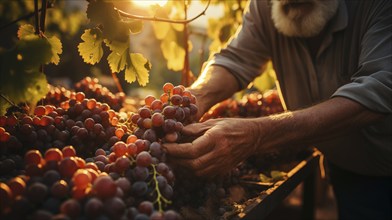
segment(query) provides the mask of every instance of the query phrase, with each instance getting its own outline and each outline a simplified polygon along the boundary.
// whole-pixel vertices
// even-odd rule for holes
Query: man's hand
[[[275,149],[279,150],[289,145],[296,146],[305,146],[310,144],[314,144],[340,136],[345,135],[350,132],[383,119],[386,115],[370,111],[357,102],[344,98],[336,97],[314,106],[301,110],[265,117],[250,119],[243,119],[233,118],[209,120],[203,123],[192,124],[185,127],[183,131],[184,135],[197,137],[192,143],[176,144],[164,144],[171,162],[190,169],[194,171],[196,175],[212,177],[216,175],[227,173],[240,162],[246,159],[251,155]]]
[[[209,120],[203,123],[192,124],[183,128],[183,135],[198,137],[191,143],[187,143],[177,144],[176,143],[164,144],[164,148],[166,149],[170,162],[182,167],[190,169],[198,176],[205,176],[212,177],[229,172],[231,169],[254,153],[261,136],[258,132],[257,124],[251,119],[227,118],[229,119],[217,119]]]

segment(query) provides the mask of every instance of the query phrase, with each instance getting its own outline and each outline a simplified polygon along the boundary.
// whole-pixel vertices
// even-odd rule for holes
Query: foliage
[[[152,25],[156,38],[161,41],[160,45],[163,55],[167,62],[167,68],[176,71],[181,71],[184,67],[185,49],[184,38],[184,34],[189,34],[184,32],[184,24],[169,23],[161,22],[154,22]],[[184,1],[170,1],[163,7],[156,6],[154,9],[156,17],[165,18],[169,18],[175,20],[184,19]],[[188,41],[189,45],[191,43]],[[172,14],[172,16],[168,16]]]
[[[212,42],[209,47],[210,54],[213,54],[217,52],[222,48],[226,46],[230,39],[235,33],[242,22],[242,16],[248,0],[227,1],[221,0],[216,0],[212,2],[216,5],[222,5],[224,12],[222,17],[218,18],[212,18],[208,20],[208,26],[207,33],[209,38],[211,38]]]
[[[248,0],[226,1],[222,0],[216,0],[212,3],[222,5],[224,9],[224,13],[222,17],[218,18],[209,19],[207,33],[209,38],[211,38],[212,42],[209,46],[210,56],[217,52],[219,52],[222,48],[226,47],[230,40],[235,34],[238,29],[242,23],[242,18],[244,11],[246,7],[249,2]],[[251,85],[252,86],[261,92],[263,92],[273,88],[275,85],[276,78],[274,70],[271,62],[268,62],[266,66],[264,71],[255,79]],[[240,95],[239,100],[245,92],[239,92],[236,96]]]
[[[81,26],[86,22],[86,18],[84,14],[80,11],[73,8],[65,8],[66,1],[52,0],[48,0],[48,5],[50,5],[50,10],[47,11],[46,18],[46,29],[50,32],[55,33],[62,36],[69,37],[75,35],[79,31]],[[2,1],[0,5],[0,25],[2,26],[27,15],[34,12],[34,1],[18,0],[13,0],[11,1]],[[19,24],[32,23],[28,18],[20,20]]]
[[[101,0],[96,1],[90,1],[87,10],[87,16],[90,20],[91,23],[95,25],[95,28],[87,29],[81,37],[83,41],[78,46],[79,52],[85,62],[91,64],[99,63],[103,55],[102,43],[104,43],[111,51],[107,58],[108,64],[113,73],[118,73],[125,70],[125,80],[130,83],[137,80],[140,85],[145,86],[149,81],[149,71],[151,68],[151,63],[141,54],[130,52],[130,33],[135,34],[140,32],[143,26],[141,21],[130,19],[124,20],[117,12],[112,2]]]
[[[35,32],[34,27],[30,25],[22,25],[19,29],[17,36],[19,40],[16,43],[15,47],[6,51],[4,50],[0,52],[0,59],[1,67],[0,71],[1,75],[0,88],[0,93],[6,95],[13,103],[30,103],[33,107],[48,91],[46,76],[40,71],[41,65],[51,63],[57,64],[59,61],[59,56],[62,52],[62,46],[60,40],[55,36],[39,36],[34,34]],[[4,114],[6,109],[11,105],[1,98],[1,107],[0,114]]]

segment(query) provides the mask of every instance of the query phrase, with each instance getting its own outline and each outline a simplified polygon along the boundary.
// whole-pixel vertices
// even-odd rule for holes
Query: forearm
[[[256,119],[259,132],[266,134],[259,139],[258,146],[262,146],[263,149],[296,145],[305,145],[315,144],[322,141],[345,134],[355,129],[358,129],[382,119],[385,115],[373,112],[367,109],[358,103],[345,98],[337,97],[314,106],[302,110]]]
[[[203,71],[194,84],[190,88],[193,94],[195,94],[197,98],[197,103],[199,110],[201,116],[207,111],[214,105],[219,102],[224,100],[232,96],[239,88],[237,81],[231,73],[226,69],[224,67],[211,65]]]

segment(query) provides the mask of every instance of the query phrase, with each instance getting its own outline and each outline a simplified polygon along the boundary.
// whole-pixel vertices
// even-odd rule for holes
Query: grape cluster
[[[231,117],[256,117],[265,116],[282,112],[284,111],[282,104],[280,100],[279,95],[277,90],[268,90],[262,94],[255,92],[244,95],[241,101],[238,101],[231,99],[226,100],[218,104],[213,107],[202,117],[201,121],[205,121],[212,118]]]
[[[164,142],[178,142],[180,138],[180,132],[184,126],[192,122],[192,117],[196,115],[198,109],[196,105],[196,97],[182,86],[174,86],[170,82],[163,85],[163,93],[159,99],[152,96],[147,96],[145,99],[145,106],[139,109],[137,114],[134,114],[131,119],[134,124],[138,127],[134,133],[138,138],[142,138],[151,142],[161,141]]]
[[[67,146],[60,150],[56,148],[49,148],[43,156],[38,150],[31,150],[26,153],[24,159],[26,167],[24,175],[19,175],[0,184],[0,218],[5,219],[25,219],[29,216],[33,219],[74,219],[82,217],[89,219],[179,219],[179,215],[171,210],[161,211],[155,209],[153,202],[147,200],[137,203],[135,199],[140,198],[142,194],[148,194],[150,187],[141,179],[149,177],[148,171],[144,170],[146,164],[143,158],[132,162],[124,155],[111,162],[112,157],[106,157],[102,149],[97,150],[95,157],[84,160],[76,155],[75,149],[71,146]],[[159,187],[165,187],[166,181],[164,176],[156,177]],[[159,164],[155,168],[163,173],[167,168]],[[128,169],[135,164],[139,169]],[[120,153],[117,148],[114,155]],[[143,164],[139,164],[138,160],[142,160]],[[107,174],[110,169],[115,170]],[[102,162],[105,158],[106,164]]]
[[[59,105],[59,103],[63,102],[71,98],[74,98],[75,94],[75,92],[69,90],[63,87],[59,87],[51,85],[49,85],[49,90],[45,97],[39,101],[38,100],[38,105]]]
[[[236,168],[228,175],[215,181],[200,180],[173,170],[166,162],[166,156],[161,144],[169,142],[181,142],[181,128],[191,123],[198,110],[195,96],[184,87],[166,83],[163,87],[163,94],[158,98],[147,96],[144,100],[144,105],[133,113],[118,112],[124,99],[122,94],[115,95],[99,85],[97,79],[85,78],[76,85],[76,92],[52,86],[46,98],[39,102],[31,115],[26,111],[14,112],[0,117],[0,219],[181,219],[181,215],[186,219],[214,219],[233,208],[226,200],[233,184],[238,184],[241,172]],[[247,101],[242,104],[227,101],[227,106],[237,111],[229,116],[238,116],[245,105],[249,110],[247,117],[256,113],[276,111],[271,107],[260,110],[260,101],[270,106],[277,104],[274,94],[261,96],[248,96]],[[258,110],[251,110],[255,102]]]
[[[165,162],[165,155],[161,143],[177,141],[182,127],[191,121],[191,116],[197,113],[195,97],[183,87],[166,83],[164,87],[164,93],[159,100],[148,95],[145,105],[129,121],[137,119],[134,125],[138,127],[134,134],[125,122],[127,114],[115,111],[106,103],[102,103],[93,98],[88,98],[84,92],[70,92],[64,102],[57,98],[51,100],[57,105],[37,105],[32,115],[20,112],[0,117],[0,150],[5,156],[0,158],[1,186],[0,194],[7,202],[2,203],[0,211],[2,219],[23,219],[30,215],[34,218],[82,218],[137,219],[179,219],[180,215],[176,211],[169,210],[174,192],[173,188],[175,180],[174,173]],[[17,155],[24,155],[24,161]],[[24,212],[17,212],[23,208]]]
[[[87,97],[96,99],[98,101],[103,103],[107,103],[113,110],[118,111],[120,110],[125,99],[125,95],[123,92],[113,93],[106,87],[100,84],[98,79],[97,78],[85,77],[85,78],[81,80],[75,84],[75,88],[76,92],[83,92]]]

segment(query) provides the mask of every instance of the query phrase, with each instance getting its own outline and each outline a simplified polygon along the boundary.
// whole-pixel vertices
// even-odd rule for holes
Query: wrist
[[[276,115],[262,117],[255,119],[256,131],[258,133],[257,146],[256,152],[263,152],[275,149],[275,150],[288,145],[294,145],[297,140],[297,134],[296,123],[291,112],[287,112]]]

